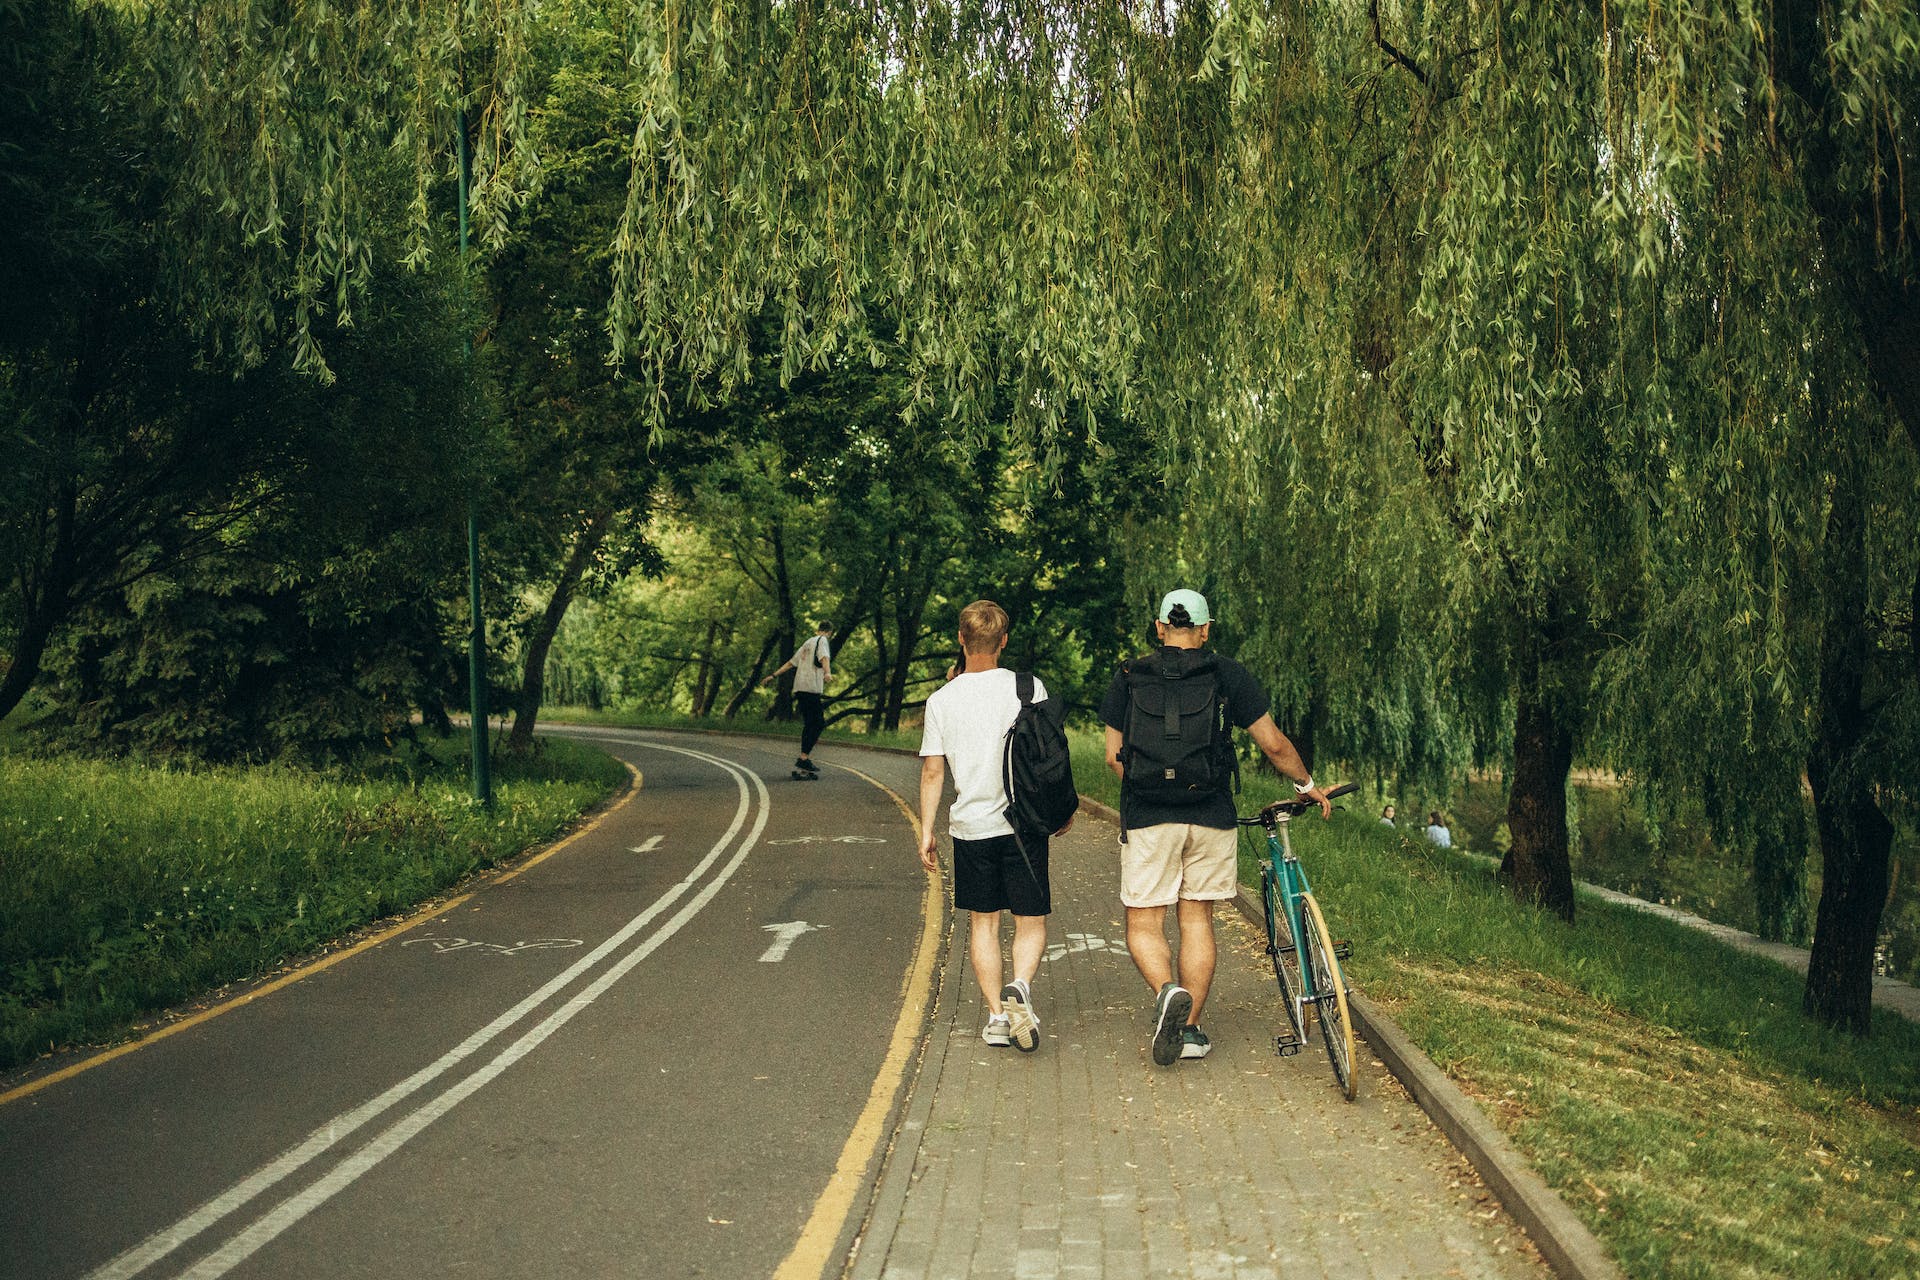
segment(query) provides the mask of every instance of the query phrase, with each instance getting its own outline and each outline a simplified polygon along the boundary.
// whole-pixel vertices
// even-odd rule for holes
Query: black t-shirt
[[[1231,829],[1236,825],[1233,797],[1227,791],[1194,805],[1157,805],[1132,799],[1123,780],[1123,808],[1129,828],[1147,827],[1164,823],[1183,823],[1218,829]],[[1217,682],[1230,722],[1244,730],[1270,711],[1269,696],[1244,666],[1223,655],[1214,654]],[[1103,724],[1124,733],[1127,719],[1128,692],[1125,675],[1117,671],[1098,709]]]

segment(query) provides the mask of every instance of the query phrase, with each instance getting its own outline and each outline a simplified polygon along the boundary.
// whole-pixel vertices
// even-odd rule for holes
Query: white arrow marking
[[[777,934],[775,940],[759,958],[760,962],[772,963],[783,960],[794,941],[805,933],[824,929],[829,926],[813,925],[803,921],[794,921],[762,926],[763,930]]]
[[[636,853],[647,853],[653,851],[659,846],[663,839],[663,835],[653,835],[644,844],[630,847],[630,851]]]

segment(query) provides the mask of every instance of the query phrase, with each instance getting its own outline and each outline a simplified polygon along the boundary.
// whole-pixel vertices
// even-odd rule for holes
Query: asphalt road
[[[912,802],[913,760],[827,751],[870,777],[830,766],[819,783],[790,782],[791,743],[602,730],[591,734],[644,773],[643,788],[590,832],[542,862],[303,980],[0,1106],[0,1275],[21,1280],[79,1277],[812,1276],[843,1259],[872,1180],[887,1107],[930,989],[929,896],[907,817],[880,783]]]

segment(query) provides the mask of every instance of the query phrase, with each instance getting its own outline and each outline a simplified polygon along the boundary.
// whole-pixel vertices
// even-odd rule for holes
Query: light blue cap
[[[1206,625],[1212,620],[1207,601],[1200,593],[1189,589],[1177,589],[1170,592],[1162,599],[1157,616],[1160,622],[1170,622],[1169,615],[1175,607],[1183,607],[1192,626]]]

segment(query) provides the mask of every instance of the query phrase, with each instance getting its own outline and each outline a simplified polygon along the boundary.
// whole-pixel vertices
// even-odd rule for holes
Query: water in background
[[[1662,819],[1654,816],[1625,786],[1598,777],[1575,780],[1569,806],[1574,878],[1668,905],[1749,932],[1759,932],[1748,851],[1720,849],[1709,836],[1704,818],[1684,813]],[[1920,985],[1920,839],[1912,829],[1897,825],[1892,857],[1892,891],[1883,919],[1878,961],[1881,973]],[[1505,785],[1498,776],[1471,781],[1457,789],[1446,805],[1456,844],[1497,856],[1508,847]],[[1807,946],[1820,885],[1820,860],[1809,813],[1810,846],[1804,872],[1807,910],[1785,941]],[[1408,804],[1401,815],[1403,826],[1428,806]]]

